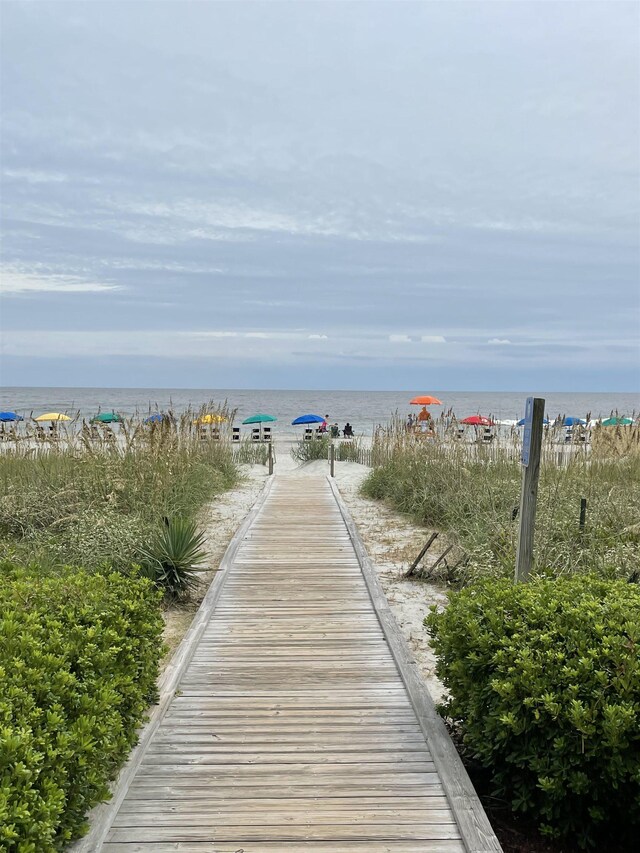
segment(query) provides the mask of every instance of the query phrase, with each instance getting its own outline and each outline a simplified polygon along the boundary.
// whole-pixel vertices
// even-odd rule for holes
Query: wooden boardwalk
[[[185,657],[177,690],[167,700],[122,781],[123,788],[82,849],[116,853],[378,853],[457,853],[501,850],[463,772],[438,769],[425,727],[436,715],[419,711],[424,697],[409,696],[393,647],[399,640],[389,636],[362,564],[361,543],[355,546],[334,488],[325,478],[277,477],[238,546],[218,590],[215,605]]]

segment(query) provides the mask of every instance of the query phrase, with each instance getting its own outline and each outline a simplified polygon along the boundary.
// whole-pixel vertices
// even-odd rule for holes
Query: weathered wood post
[[[586,520],[587,500],[586,498],[581,498],[580,504],[580,508],[579,525],[580,533],[584,533]]]
[[[330,471],[330,475],[333,479],[334,476],[335,462],[335,446],[332,440],[330,443],[329,450]]]
[[[529,397],[526,404],[523,441],[521,457],[522,469],[522,482],[520,508],[520,522],[515,571],[515,582],[526,581],[532,566],[536,507],[541,453],[545,399]]]
[[[273,474],[274,465],[273,450],[273,445],[271,437],[268,442],[268,467],[269,475]]]

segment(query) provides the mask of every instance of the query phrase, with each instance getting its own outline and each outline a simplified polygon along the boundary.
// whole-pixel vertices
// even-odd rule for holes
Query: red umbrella
[[[494,422],[490,419],[486,417],[478,415],[473,415],[462,420],[460,423],[465,424],[477,426],[493,426]]]
[[[419,405],[423,406],[432,405],[442,405],[442,402],[434,396],[423,395],[425,396],[418,396],[412,399],[410,402],[411,405]]]

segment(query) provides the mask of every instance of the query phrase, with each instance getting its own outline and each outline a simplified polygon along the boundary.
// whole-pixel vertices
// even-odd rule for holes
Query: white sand
[[[404,580],[403,575],[428,538],[430,531],[412,524],[409,520],[380,503],[363,498],[358,494],[360,486],[371,469],[354,462],[335,462],[335,479],[364,541],[392,610],[409,644],[432,696],[438,702],[445,692],[435,673],[435,660],[423,622],[431,604],[445,606],[446,594],[443,587],[425,582]],[[255,501],[265,482],[267,467],[261,465],[245,466],[241,467],[243,479],[236,489],[218,496],[205,510],[203,516],[206,532],[209,557],[199,590],[188,604],[169,608],[165,613],[165,639],[171,650],[177,646],[215,573],[231,538]],[[319,460],[300,465],[292,459],[290,452],[296,441],[288,438],[277,438],[275,445],[275,473],[298,477],[326,476],[330,471],[327,461]],[[427,563],[435,560],[435,554],[427,558]]]

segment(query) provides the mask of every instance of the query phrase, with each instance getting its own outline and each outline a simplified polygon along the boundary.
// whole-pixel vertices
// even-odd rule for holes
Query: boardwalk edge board
[[[334,480],[328,476],[328,481],[339,508],[353,544],[375,611],[431,752],[433,760],[468,853],[502,853],[502,849],[460,757],[438,712],[389,605],[378,578],[377,573],[355,524]]]
[[[94,806],[88,817],[90,828],[88,834],[67,847],[67,853],[96,853],[101,849],[115,817],[137,771],[144,755],[172,700],[179,683],[191,660],[220,596],[236,554],[246,534],[262,508],[270,492],[274,478],[271,474],[267,479],[255,502],[229,543],[210,586],[193,618],[190,626],[172,657],[158,684],[159,700],[150,712],[148,720],[140,731],[137,743],[112,786],[112,799]]]

